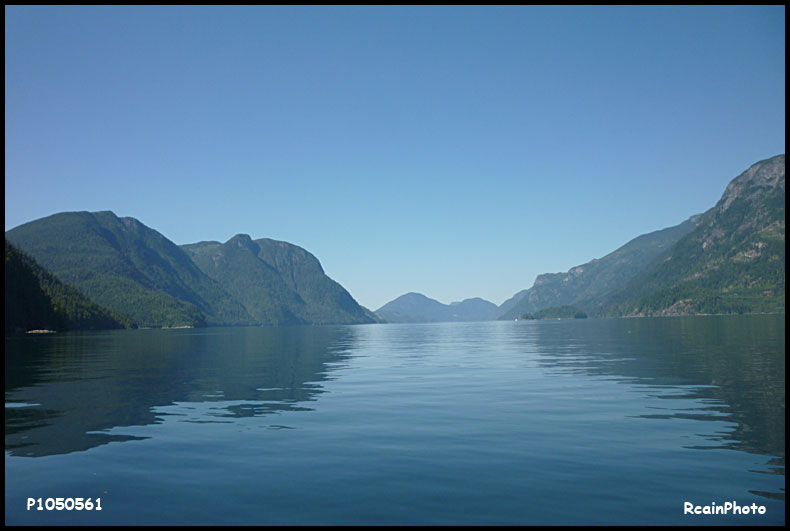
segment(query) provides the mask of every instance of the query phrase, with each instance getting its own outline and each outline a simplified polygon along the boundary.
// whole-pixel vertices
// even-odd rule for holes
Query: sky
[[[205,240],[226,241],[238,233],[287,241],[314,253],[329,276],[343,285],[359,303],[374,310],[406,292],[419,292],[445,303],[478,296],[499,304],[532,284],[538,274],[563,271],[607,254],[638,235],[675,225],[715,205],[729,182],[755,162],[785,152],[785,6],[663,7],[452,7],[113,7],[5,6],[5,230],[61,211],[110,211],[135,218],[180,245]]]

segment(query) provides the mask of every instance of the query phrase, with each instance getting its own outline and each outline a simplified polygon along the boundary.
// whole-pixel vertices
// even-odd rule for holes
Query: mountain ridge
[[[205,241],[180,247],[155,230],[132,217],[118,217],[112,211],[82,212],[57,213],[19,226],[6,232],[6,238],[35,259],[45,268],[64,282],[82,291],[92,300],[118,313],[129,315],[140,326],[194,326],[219,325],[366,323],[374,321],[341,286],[325,275],[317,259],[307,251],[287,243],[264,239],[253,241],[248,235],[239,234],[230,239],[231,247],[246,250],[235,254],[242,262],[231,266],[241,274],[245,272],[243,265],[258,271],[260,280],[271,284],[256,288],[256,294],[270,298],[255,307],[268,306],[267,311],[254,316],[228,289],[232,283],[221,283],[205,273],[191,256],[200,250],[224,245],[217,242]],[[250,257],[265,252],[271,264]],[[335,320],[335,304],[345,305]],[[298,267],[300,272],[288,271],[288,267]],[[310,293],[315,288],[321,293]]]
[[[663,256],[654,262],[617,293],[596,304],[598,312],[607,315],[686,315],[704,313],[745,313],[785,311],[785,154],[756,162],[730,182],[718,202],[703,214],[697,227],[682,238]]]
[[[369,323],[374,321],[342,286],[327,276],[317,258],[306,250],[296,245],[281,241],[265,238],[254,240],[247,234],[237,234],[224,243],[216,242],[200,242],[180,246],[206,275],[215,280],[242,304],[251,316],[260,322],[270,324],[336,324]],[[276,309],[265,302],[274,298],[283,304]]]
[[[574,267],[563,273],[546,273],[538,275],[532,287],[521,291],[500,306],[499,319],[513,319],[525,314],[531,314],[549,308],[576,304],[608,293],[623,285],[679,239],[694,228],[700,219],[700,215],[694,215],[678,225],[654,231],[637,236],[618,248],[604,256]]]
[[[83,293],[92,302],[117,314],[126,314],[140,326],[166,326],[320,324],[345,324],[379,322],[430,322],[516,318],[548,309],[575,305],[596,316],[674,315],[784,311],[785,197],[785,154],[756,162],[729,182],[718,202],[706,212],[692,216],[680,224],[637,236],[611,253],[560,273],[539,274],[530,288],[518,292],[499,306],[476,297],[446,305],[415,292],[406,293],[373,312],[360,306],[342,286],[327,276],[315,255],[297,245],[267,238],[254,239],[241,232],[223,243],[209,240],[179,246],[133,217],[119,217],[110,211],[57,213],[8,230],[5,237],[57,279]]]
[[[784,251],[785,155],[781,154],[757,162],[729,182],[718,202],[706,212],[692,216],[681,224],[638,236],[608,255],[575,267],[564,273],[539,274],[531,288],[519,291],[498,308],[498,319],[511,319],[554,307],[577,305],[598,316],[683,315],[702,313],[736,313],[784,311]]]
[[[374,312],[388,322],[396,323],[417,322],[442,322],[475,321],[487,320],[493,311],[497,308],[495,304],[478,297],[471,298],[445,305],[420,293],[412,292],[397,297]]]

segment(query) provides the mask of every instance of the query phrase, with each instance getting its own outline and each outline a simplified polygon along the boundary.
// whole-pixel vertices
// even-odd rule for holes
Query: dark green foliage
[[[521,319],[535,320],[548,319],[583,319],[589,316],[582,310],[576,307],[568,305],[564,305],[562,306],[549,308],[530,314],[525,314],[521,316]]]
[[[5,325],[7,333],[35,329],[64,330],[87,329],[107,329],[129,327],[133,326],[132,319],[114,314],[92,302],[76,289],[61,282],[24,253],[17,249],[6,240],[5,277]]]
[[[250,320],[243,308],[229,297],[217,284],[203,274],[180,248],[156,231],[131,218],[119,218],[111,212],[71,212],[57,214],[20,226],[6,233],[7,238],[26,251],[61,280],[77,287],[98,303],[117,312],[129,315],[141,326],[159,327],[232,323]]]
[[[179,247],[156,231],[131,218],[119,218],[111,212],[72,212],[58,214],[23,225],[6,233],[7,238],[16,243],[61,279],[79,288],[99,303],[115,311],[130,315],[140,326],[161,327],[214,325],[368,323],[374,321],[341,286],[325,275],[317,259],[305,250],[287,243],[264,239],[253,242],[248,236],[237,236],[225,244],[206,242]]]
[[[375,322],[341,285],[326,276],[319,262],[312,254],[297,246],[284,242],[267,239],[252,240],[247,234],[238,234],[223,244],[216,242],[203,242],[181,246],[203,272],[214,280],[242,305],[256,323],[273,325],[292,324],[346,324]]]

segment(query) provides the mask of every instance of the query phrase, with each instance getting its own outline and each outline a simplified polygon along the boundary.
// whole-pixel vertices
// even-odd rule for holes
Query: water
[[[784,316],[717,317],[264,328],[227,328],[76,333],[6,338],[5,524],[430,524],[784,524],[784,423],[785,415]],[[102,511],[26,511],[27,498],[101,498]],[[683,502],[704,506],[728,502],[765,506],[765,515],[683,515]]]

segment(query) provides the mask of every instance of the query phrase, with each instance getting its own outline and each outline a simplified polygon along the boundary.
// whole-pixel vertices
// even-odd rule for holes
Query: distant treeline
[[[582,310],[573,306],[565,305],[563,306],[549,308],[533,313],[523,314],[520,319],[530,320],[553,319],[583,319],[589,316]]]

